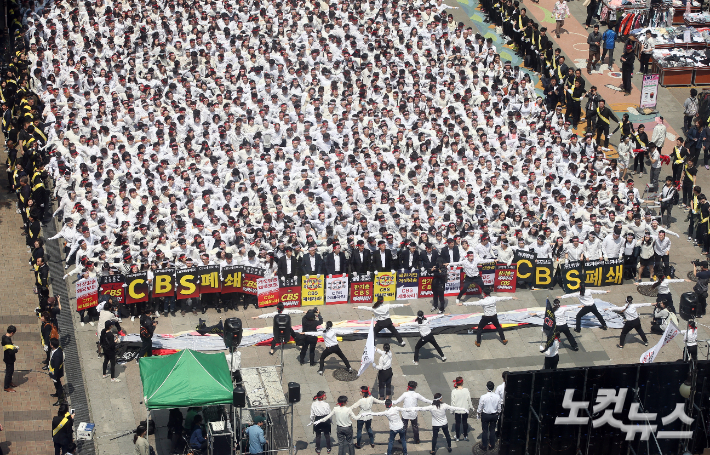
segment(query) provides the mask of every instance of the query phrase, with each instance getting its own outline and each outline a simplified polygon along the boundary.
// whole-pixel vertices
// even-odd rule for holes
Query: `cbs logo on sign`
[[[383,276],[377,277],[377,284],[382,287],[386,287],[392,285],[394,281],[394,277],[391,275],[387,275]]]
[[[284,301],[293,301],[298,300],[298,294],[290,293],[289,294],[285,294],[281,296],[281,300]]]
[[[320,286],[320,280],[317,278],[309,278],[305,280],[304,279],[303,285],[306,289],[311,290],[317,290]]]

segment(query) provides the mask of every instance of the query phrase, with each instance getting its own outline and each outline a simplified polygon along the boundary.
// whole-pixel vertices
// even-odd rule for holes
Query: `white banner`
[[[327,275],[325,282],[325,304],[343,304],[348,302],[348,277],[347,273],[342,275]]]
[[[457,296],[460,291],[461,281],[460,283],[461,275],[461,268],[449,268],[447,282],[445,286],[445,296]]]
[[[366,370],[369,365],[374,363],[375,347],[374,324],[374,318],[373,318],[370,325],[366,342],[361,361],[361,365],[358,372],[358,377]]]
[[[652,363],[660,351],[662,347],[669,343],[672,340],[680,333],[679,329],[675,325],[675,324],[669,321],[668,325],[663,335],[657,344],[643,354],[640,358],[640,363]]]
[[[271,278],[257,278],[257,295],[262,295],[279,291],[279,286],[278,277],[273,277]]]

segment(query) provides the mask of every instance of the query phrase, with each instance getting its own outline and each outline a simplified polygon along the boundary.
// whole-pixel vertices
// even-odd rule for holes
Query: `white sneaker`
[[[692,237],[688,236],[688,241],[692,241],[693,240]]]
[[[103,377],[101,378],[105,379],[110,376],[106,374],[105,374],[101,376]]]
[[[135,319],[135,316],[131,316],[131,321],[132,323]]]
[[[447,362],[447,360],[446,356],[442,356],[441,359],[441,360],[445,362],[446,360]]]
[[[419,365],[419,362],[417,361],[413,361],[414,366],[415,365]]]
[[[89,323],[92,327],[95,326],[95,323],[92,321],[89,322]]]
[[[112,377],[111,382],[117,383],[122,381],[121,380],[117,378],[113,378]]]
[[[81,326],[84,327],[85,325],[85,323],[84,322],[80,322]]]
[[[156,310],[155,315],[155,317],[160,317],[159,311],[158,313]]]
[[[400,344],[399,342],[400,346],[402,346],[402,347],[406,346],[406,344],[403,340]]]
[[[324,373],[322,370],[318,370],[318,374],[322,376]]]
[[[444,314],[444,310],[440,310],[439,309],[438,314]]]
[[[459,299],[456,299],[455,302],[457,305],[461,302],[460,301]]]
[[[121,323],[122,322],[122,318],[118,318],[118,322]]]
[[[431,312],[433,313],[434,312],[437,310],[437,307],[432,307],[430,311]]]

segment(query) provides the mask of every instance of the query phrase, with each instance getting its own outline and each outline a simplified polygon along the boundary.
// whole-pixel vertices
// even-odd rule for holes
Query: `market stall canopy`
[[[141,358],[139,366],[144,396],[144,401],[148,409],[159,409],[194,406],[203,406],[232,403],[233,399],[232,381],[224,353],[207,354],[187,349],[171,355]]]

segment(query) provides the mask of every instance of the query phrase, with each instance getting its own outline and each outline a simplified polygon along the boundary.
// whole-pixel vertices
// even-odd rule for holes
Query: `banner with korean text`
[[[374,282],[372,274],[363,275],[354,275],[351,277],[350,288],[350,303],[373,303],[374,299]]]
[[[98,305],[98,294],[99,284],[96,278],[86,278],[77,281],[75,284],[75,291],[77,306],[77,311],[82,311],[94,307]]]
[[[131,304],[141,302],[145,302],[149,300],[149,285],[147,272],[139,272],[135,273],[130,273],[125,275],[126,304]]]
[[[291,279],[280,279],[279,297],[280,301],[286,307],[294,307],[301,306],[301,292],[302,292],[300,279],[298,276]]]
[[[408,269],[402,269],[397,272],[396,281],[396,300],[416,299],[419,298],[419,279],[420,271],[411,271]]]
[[[324,295],[325,279],[325,275],[306,275],[302,277],[301,296],[302,306],[321,305],[325,303]]]
[[[280,298],[278,277],[273,277],[269,278],[259,278],[256,280],[257,284],[257,289],[258,305],[260,308],[265,307],[274,306],[278,304]]]
[[[348,302],[348,274],[341,274],[339,275],[329,275],[325,281],[325,303],[329,305],[336,304],[343,304]]]
[[[379,272],[375,274],[374,283],[374,298],[383,297],[383,301],[394,301],[396,298],[396,272]]]

